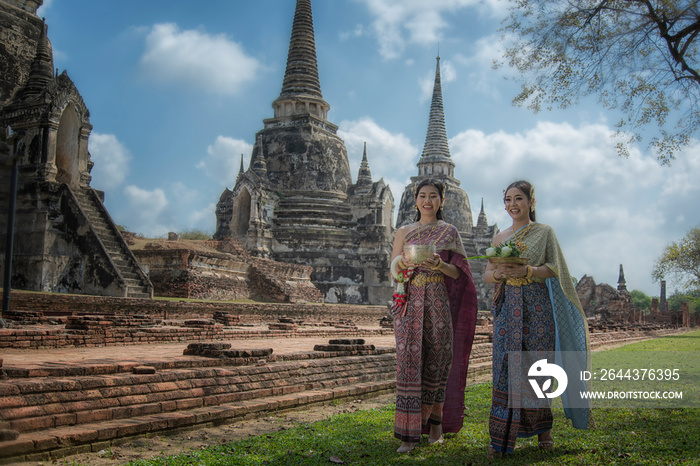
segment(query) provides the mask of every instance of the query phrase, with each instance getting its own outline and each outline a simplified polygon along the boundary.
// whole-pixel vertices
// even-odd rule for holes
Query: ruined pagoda
[[[312,281],[324,294],[327,302],[385,304],[391,299],[392,291],[389,273],[391,246],[394,231],[392,224],[394,201],[389,186],[382,180],[372,182],[366,147],[357,183],[353,185],[345,143],[337,134],[338,127],[327,119],[330,106],[323,97],[318,72],[311,5],[310,0],[297,0],[285,73],[280,96],[272,103],[274,117],[263,120],[264,126],[256,135],[248,169],[239,173],[234,188],[223,192],[217,205],[217,226],[215,238],[234,237],[239,238],[252,254],[280,261],[313,266]]]
[[[89,111],[75,85],[64,70],[60,75],[54,69],[52,47],[47,35],[47,25],[35,14],[42,0],[0,0],[0,35],[5,39],[0,51],[0,126],[3,136],[9,126],[15,134],[11,147],[0,139],[0,160],[14,155],[17,159],[18,174],[14,228],[14,241],[11,280],[13,288],[37,291],[74,293],[126,297],[152,298],[152,284],[137,262],[103,204],[104,193],[90,187],[92,163],[88,149],[88,139],[92,128]],[[5,163],[0,163],[0,246],[6,244],[11,168]],[[3,273],[5,255],[3,250],[0,257]]]
[[[473,228],[473,217],[468,195],[460,186],[461,182],[454,176],[455,164],[450,155],[445,122],[440,71],[440,58],[438,55],[426,138],[422,154],[418,162],[418,175],[412,177],[402,196],[397,219],[396,228],[415,222],[415,187],[422,181],[429,178],[440,180],[446,187],[443,215],[445,221],[454,225],[460,233],[468,256],[482,254],[491,243],[498,230],[496,224],[489,227],[482,203],[477,225]],[[471,260],[470,265],[477,291],[479,309],[488,309],[492,288],[483,281],[486,262],[482,260]]]

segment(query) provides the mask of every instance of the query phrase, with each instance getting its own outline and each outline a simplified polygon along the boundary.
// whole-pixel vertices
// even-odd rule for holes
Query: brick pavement
[[[77,348],[73,347],[65,348],[30,349],[4,348],[0,351],[0,356],[4,361],[2,367],[6,368],[17,366],[25,367],[42,363],[84,362],[98,360],[114,360],[136,362],[147,360],[155,360],[179,358],[188,358],[182,354],[190,342],[179,342],[175,343],[159,343],[136,345]],[[232,349],[244,349],[273,348],[273,354],[278,355],[304,351],[312,351],[315,345],[328,343],[329,337],[313,336],[315,337],[286,337],[256,338],[236,340],[220,340],[232,344]],[[368,344],[373,344],[378,347],[395,347],[395,340],[393,334],[363,337]]]

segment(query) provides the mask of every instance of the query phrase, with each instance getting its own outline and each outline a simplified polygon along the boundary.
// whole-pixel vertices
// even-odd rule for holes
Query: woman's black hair
[[[414,191],[414,199],[417,199],[419,193],[422,188],[429,185],[435,187],[438,191],[440,197],[443,202],[444,201],[445,189],[445,185],[441,182],[437,180],[428,178],[420,182],[416,187]],[[435,217],[439,220],[443,220],[442,209],[442,202],[438,210]],[[417,213],[414,221],[419,221],[421,217],[420,209],[417,209]]]
[[[519,190],[524,193],[531,205],[529,213],[529,217],[532,222],[536,221],[534,197],[534,186],[529,182],[525,180],[519,180],[513,182],[508,186],[504,192],[504,204],[506,194],[511,188],[515,188]]]

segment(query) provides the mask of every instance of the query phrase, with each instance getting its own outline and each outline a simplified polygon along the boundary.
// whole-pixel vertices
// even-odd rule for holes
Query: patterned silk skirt
[[[420,442],[422,426],[429,423],[440,424],[442,420],[442,412],[445,399],[445,389],[450,372],[452,360],[452,344],[453,334],[448,297],[443,274],[417,269],[410,281],[409,298],[405,312],[394,316],[394,326],[397,356],[397,380],[395,426],[395,437],[405,442]]]
[[[509,371],[508,351],[538,352],[547,355],[553,354],[555,347],[555,324],[552,306],[546,284],[537,282],[522,286],[505,285],[505,290],[495,301],[492,309],[494,316],[493,355],[493,381],[492,404],[489,422],[491,445],[495,451],[513,453],[516,437],[528,437],[551,430],[553,420],[550,408],[532,408],[527,406],[542,406],[541,400],[537,400],[529,386],[509,387],[509,383],[517,383],[509,380]],[[509,388],[515,389],[522,398],[518,408],[508,407]]]

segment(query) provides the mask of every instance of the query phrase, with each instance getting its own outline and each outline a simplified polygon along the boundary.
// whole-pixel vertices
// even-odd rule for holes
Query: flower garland
[[[395,305],[399,307],[403,306],[407,302],[408,294],[405,289],[404,283],[409,281],[413,273],[413,269],[406,269],[398,271],[397,278],[396,292],[393,296]]]

